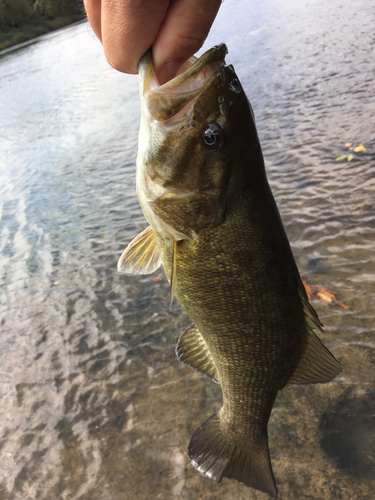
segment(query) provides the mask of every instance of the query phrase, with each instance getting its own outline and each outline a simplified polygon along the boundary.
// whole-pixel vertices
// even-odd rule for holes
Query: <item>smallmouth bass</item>
[[[276,204],[267,181],[262,153],[251,107],[232,66],[225,64],[226,46],[222,44],[211,49],[199,58],[192,58],[183,72],[160,87],[153,73],[151,53],[147,52],[139,64],[142,113],[137,164],[137,194],[149,227],[131,242],[120,258],[117,268],[124,273],[152,274],[162,263],[171,287],[171,301],[175,295],[194,322],[178,340],[176,351],[179,361],[197,370],[221,385],[223,396],[223,407],[202,424],[192,436],[188,450],[192,465],[201,475],[218,482],[224,477],[233,478],[249,486],[278,497],[268,449],[267,425],[277,393],[287,385],[328,382],[341,372],[341,365],[323,345],[313,330],[321,331],[321,324],[305,293]]]

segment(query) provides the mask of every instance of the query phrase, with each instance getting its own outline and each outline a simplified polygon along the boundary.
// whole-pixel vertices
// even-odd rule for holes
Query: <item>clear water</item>
[[[135,162],[140,112],[137,77],[116,73],[106,63],[99,44],[85,22],[44,37],[37,42],[0,57],[0,500],[203,499],[264,499],[268,497],[229,479],[218,485],[200,477],[189,464],[187,446],[194,429],[221,406],[220,388],[177,362],[173,346],[190,320],[176,303],[170,311],[167,282],[117,274],[116,262],[126,244],[146,226],[135,193]],[[270,450],[281,499],[373,499],[375,495],[375,263],[375,162],[374,35],[375,7],[366,0],[342,1],[232,0],[224,3],[204,49],[223,41],[230,47],[227,62],[233,64],[253,105],[269,178],[299,267],[308,282],[331,288],[350,309],[313,303],[326,327],[323,339],[343,365],[343,374],[328,385],[288,388],[279,394],[269,424]],[[367,147],[350,161],[334,162],[337,156],[348,153],[347,141]]]

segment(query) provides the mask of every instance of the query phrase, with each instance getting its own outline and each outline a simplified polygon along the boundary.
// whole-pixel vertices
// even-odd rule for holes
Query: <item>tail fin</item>
[[[267,493],[273,498],[277,499],[277,488],[273,474],[268,450],[267,437],[265,436],[264,444],[261,448],[257,447],[250,451],[243,449],[227,440],[224,436],[220,428],[220,422],[217,412],[207,420],[196,430],[191,439],[188,450],[192,465],[202,476],[217,482],[221,481],[223,477],[233,478],[253,488]]]

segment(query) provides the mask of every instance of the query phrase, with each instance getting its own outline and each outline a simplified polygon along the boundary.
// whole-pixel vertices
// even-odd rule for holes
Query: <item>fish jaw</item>
[[[214,47],[205,53],[198,59],[195,57],[190,58],[182,67],[184,71],[168,82],[160,86],[158,82],[153,68],[151,52],[149,50],[142,59],[139,66],[140,84],[140,93],[147,101],[147,106],[149,111],[153,118],[159,121],[165,121],[174,116],[187,104],[205,88],[218,68],[224,64],[224,58],[227,53],[227,48],[224,43]]]

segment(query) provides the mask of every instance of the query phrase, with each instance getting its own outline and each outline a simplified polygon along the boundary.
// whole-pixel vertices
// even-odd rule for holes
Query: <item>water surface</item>
[[[173,351],[177,338],[191,322],[176,302],[170,311],[167,280],[119,275],[115,265],[123,249],[146,225],[135,194],[135,162],[140,112],[137,77],[114,72],[106,63],[99,44],[85,23],[45,36],[35,43],[4,55],[0,60],[0,500],[205,499],[264,499],[268,496],[229,479],[218,485],[200,477],[189,463],[186,446],[196,427],[222,406],[220,388],[177,362]],[[234,65],[253,106],[270,181],[300,270],[308,282],[332,289],[349,308],[313,303],[325,326],[323,340],[343,365],[343,373],[330,384],[289,388],[279,393],[269,425],[270,450],[281,499],[372,499],[375,495],[375,360],[374,169],[375,124],[374,75],[374,6],[364,0],[323,2],[315,1],[234,0],[225,2],[203,50],[224,40],[230,51],[226,61]],[[367,151],[355,153],[352,161],[335,162],[337,156],[349,153],[345,143],[364,144]]]

